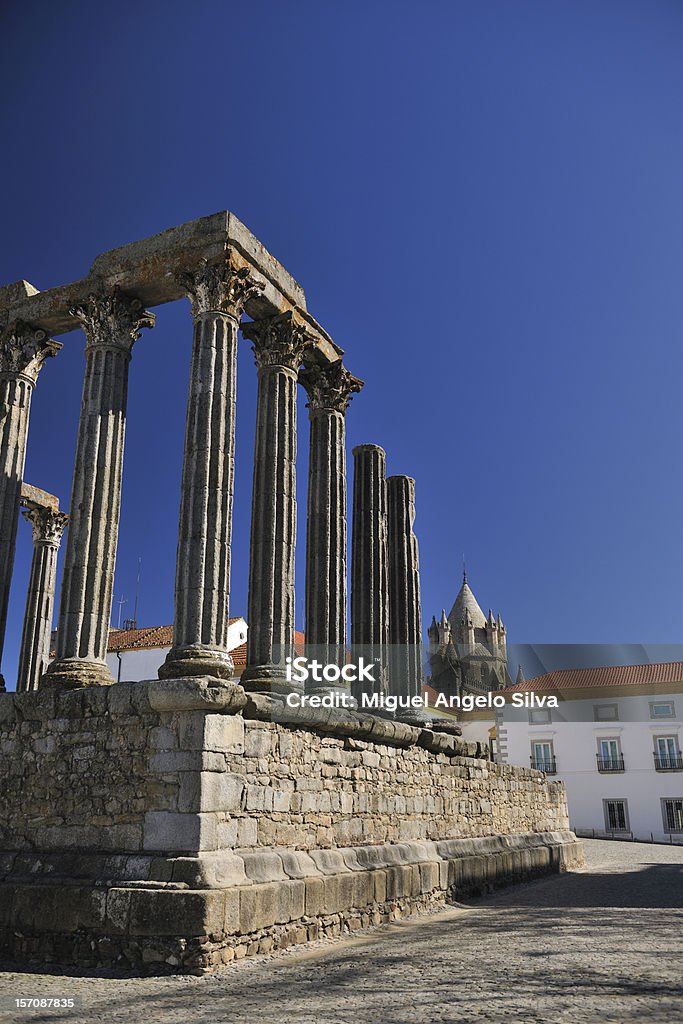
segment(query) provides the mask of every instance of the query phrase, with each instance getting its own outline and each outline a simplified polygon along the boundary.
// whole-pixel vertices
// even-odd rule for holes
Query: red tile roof
[[[683,683],[683,662],[670,662],[666,663],[558,670],[546,673],[507,688],[503,692],[544,691],[625,686],[650,686],[663,683]]]
[[[139,649],[172,647],[173,624],[161,626],[133,629],[110,629],[107,648],[108,652],[125,651]],[[235,623],[240,617],[230,617],[229,624]]]
[[[246,666],[247,644],[243,643],[229,653],[233,660],[236,676],[240,676]],[[305,637],[303,633],[299,631],[294,631],[295,653],[302,654],[304,649]]]
[[[173,625],[165,625],[143,629],[127,630],[110,630],[108,644],[108,652],[126,651],[155,648],[170,648],[172,644]],[[230,652],[233,660],[236,675],[240,676],[246,666],[247,644],[243,643]],[[301,631],[295,631],[294,636],[296,654],[302,654],[304,649],[305,637]],[[237,622],[240,617],[231,617],[229,623]]]

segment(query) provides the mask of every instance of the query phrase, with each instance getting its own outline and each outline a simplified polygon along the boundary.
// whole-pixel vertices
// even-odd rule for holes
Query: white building
[[[518,684],[501,692],[509,702],[515,692],[557,697],[558,707],[515,708],[508,702],[500,712],[482,711],[461,715],[464,739],[489,741],[498,761],[534,767],[565,783],[572,829],[584,835],[616,834],[650,841],[683,842],[683,758],[681,754],[681,732],[683,725],[683,661],[671,663],[555,671]]]
[[[115,681],[137,681],[157,678],[159,668],[163,663],[172,644],[173,625],[133,629],[110,629],[106,659],[107,665]],[[228,633],[228,648],[234,660],[236,676],[240,676],[246,662],[246,644],[248,629],[245,619],[241,617],[234,617],[229,620]]]

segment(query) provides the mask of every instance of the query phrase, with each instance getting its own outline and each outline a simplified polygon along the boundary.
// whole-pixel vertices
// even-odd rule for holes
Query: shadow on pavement
[[[277,1022],[353,1024],[372,1022],[403,1024],[459,1024],[469,1022],[643,1021],[668,1022],[683,1019],[683,979],[674,959],[683,929],[683,864],[646,864],[642,869],[625,872],[589,872],[550,877],[504,890],[468,904],[465,913],[405,922],[322,948],[319,953],[252,960],[203,978],[124,979],[101,976],[95,987],[96,972],[80,972],[79,991],[85,992],[83,1012],[25,1017],[33,1021],[93,1022],[148,1021],[152,1024],[268,1024]],[[54,986],[67,990],[67,977]]]

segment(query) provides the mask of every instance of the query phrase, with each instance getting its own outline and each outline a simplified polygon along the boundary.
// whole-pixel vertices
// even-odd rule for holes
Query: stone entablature
[[[245,310],[252,319],[259,319],[295,308],[315,334],[319,357],[328,362],[336,362],[343,353],[307,311],[304,290],[231,211],[221,211],[96,256],[87,277],[41,292],[25,280],[0,287],[0,329],[15,322],[28,323],[54,336],[74,330],[71,310],[85,302],[90,294],[112,291],[117,286],[123,293],[135,295],[144,306],[156,306],[185,297],[187,290],[184,274],[206,261],[216,264],[225,258],[226,251],[230,249],[235,266],[256,270],[263,283],[263,290],[249,297]]]

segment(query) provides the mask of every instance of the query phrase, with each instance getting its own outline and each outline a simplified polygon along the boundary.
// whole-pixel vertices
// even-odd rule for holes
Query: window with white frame
[[[678,737],[674,735],[655,737],[655,757],[656,767],[661,769],[676,768],[680,759],[680,751],[678,743]]]
[[[532,749],[532,765],[535,769],[549,773],[555,773],[555,766],[553,746],[552,741],[544,740],[534,740],[531,745]]]
[[[675,718],[675,709],[673,701],[666,701],[664,702],[649,702],[650,716],[651,719]]]
[[[683,798],[663,798],[661,801],[664,827],[664,832],[671,833],[683,832]]]
[[[629,831],[629,824],[627,800],[623,799],[605,799],[603,802],[605,825],[606,831],[610,832],[625,831]]]
[[[621,755],[620,742],[618,738],[604,738],[599,740],[599,754],[603,759],[608,760],[616,759]]]
[[[598,738],[597,764],[599,772],[616,772],[624,770],[624,764],[619,737]]]

